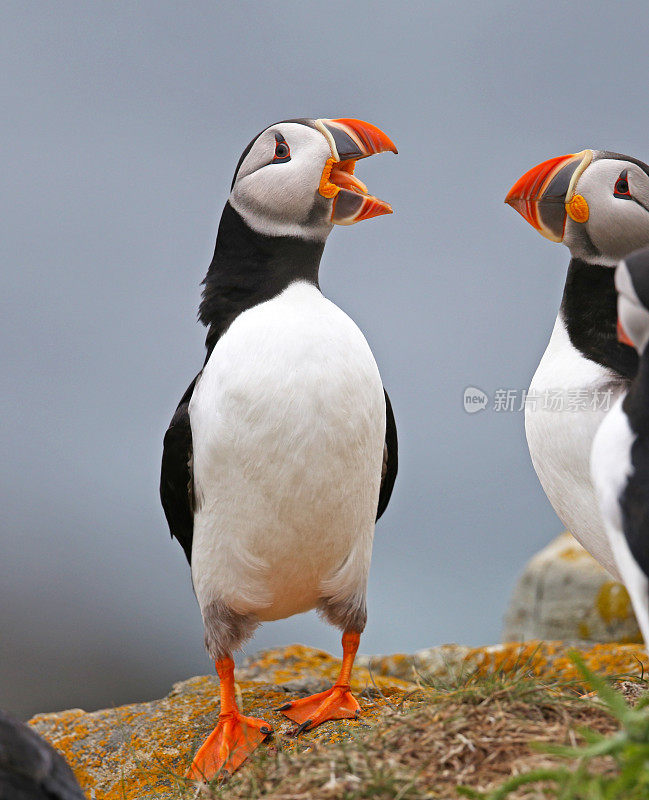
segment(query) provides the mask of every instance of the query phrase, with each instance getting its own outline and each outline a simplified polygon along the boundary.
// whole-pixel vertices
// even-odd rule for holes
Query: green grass
[[[506,780],[499,788],[485,793],[469,787],[459,787],[459,795],[477,800],[504,800],[512,796],[523,797],[522,789],[543,789],[542,797],[560,800],[647,800],[649,796],[649,695],[645,694],[634,707],[630,706],[622,695],[611,687],[610,683],[589,670],[580,655],[574,652],[571,657],[586,683],[594,690],[607,711],[619,724],[618,730],[607,736],[585,727],[580,732],[585,744],[571,747],[547,744],[537,749],[561,761],[556,767],[531,770]]]

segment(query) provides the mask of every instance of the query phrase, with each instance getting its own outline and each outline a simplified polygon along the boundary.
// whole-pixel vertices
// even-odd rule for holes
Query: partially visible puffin
[[[640,356],[638,372],[627,391],[619,397],[597,432],[592,449],[591,470],[612,551],[620,574],[628,590],[645,643],[649,647],[649,272],[649,248],[635,252],[620,262],[615,275],[615,283],[618,293],[618,334],[620,341],[635,348]]]
[[[9,716],[6,712],[0,711],[0,800],[85,800],[85,796],[80,787],[71,769],[61,754],[27,725]]]
[[[221,706],[218,725],[195,756],[189,775],[203,780],[236,769],[272,729],[267,721],[243,716],[236,705],[232,653],[250,637],[259,623],[317,608],[325,619],[342,630],[343,660],[340,678],[329,691],[285,704],[280,710],[304,731],[330,719],[353,718],[361,711],[349,688],[350,674],[366,619],[366,590],[375,522],[387,506],[397,473],[397,438],[394,417],[372,353],[358,326],[319,291],[318,272],[325,241],[334,224],[345,225],[391,212],[390,205],[368,194],[365,185],[353,174],[357,160],[384,151],[398,152],[389,137],[372,124],[353,119],[292,119],[269,126],[250,143],[239,160],[220,224],[213,259],[206,276],[199,317],[208,328],[205,365],[183,396],[165,436],[161,476],[161,499],[170,528],[190,562],[193,585],[203,617],[206,647],[220,677]]]
[[[571,255],[562,301],[550,340],[532,380],[526,401],[525,428],[532,461],[546,495],[563,523],[590,553],[615,577],[619,575],[601,517],[588,466],[594,434],[616,398],[626,390],[637,369],[638,357],[634,349],[616,340],[616,297],[613,271],[619,260],[632,251],[649,244],[649,166],[635,158],[605,151],[587,150],[543,162],[526,173],[514,185],[505,199],[546,238],[567,245]]]

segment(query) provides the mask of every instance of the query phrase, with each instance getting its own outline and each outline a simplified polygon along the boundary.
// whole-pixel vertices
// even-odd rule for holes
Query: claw
[[[356,719],[360,714],[360,707],[351,692],[348,685],[342,685],[336,684],[329,690],[304,698],[293,701],[282,707],[282,712],[290,719],[298,724],[296,736],[328,720],[347,719]]]
[[[296,737],[297,736],[306,731],[312,723],[312,719],[308,719],[300,725],[298,727],[295,732]]]

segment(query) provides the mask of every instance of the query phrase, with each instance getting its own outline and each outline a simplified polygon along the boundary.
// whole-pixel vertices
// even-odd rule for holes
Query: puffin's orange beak
[[[321,131],[329,143],[332,155],[327,161],[321,177],[319,191],[322,196],[334,199],[331,221],[336,224],[347,225],[376,216],[392,213],[392,209],[389,204],[369,194],[366,185],[353,175],[356,161],[374,154],[389,151],[397,154],[397,148],[389,137],[377,127],[364,121],[348,118],[315,120],[316,127]]]
[[[593,154],[591,150],[585,150],[578,153],[552,158],[534,167],[527,172],[514,184],[505,198],[505,202],[513,207],[541,234],[552,241],[561,242],[563,239],[567,214],[580,223],[588,220],[588,207],[584,198],[580,195],[575,195],[575,186],[580,176],[592,160]]]
[[[617,324],[617,337],[619,342],[621,343],[635,348],[635,345],[627,334],[619,318],[618,317]]]

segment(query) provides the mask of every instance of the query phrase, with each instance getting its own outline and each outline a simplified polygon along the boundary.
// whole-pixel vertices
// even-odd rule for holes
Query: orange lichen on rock
[[[481,673],[502,671],[509,672],[524,670],[540,677],[570,680],[577,679],[579,675],[568,655],[572,648],[569,643],[532,641],[523,643],[508,643],[491,647],[471,649],[464,659],[465,669],[475,669]],[[646,671],[649,663],[646,652],[642,646],[634,644],[603,643],[590,645],[579,644],[578,649],[589,669],[607,676],[639,675]]]
[[[246,662],[236,673],[238,679],[253,681],[259,679],[280,684],[307,683],[314,682],[321,683],[325,689],[337,680],[342,660],[324,651],[302,645],[296,644],[283,648],[269,649],[260,653],[251,661]],[[400,687],[407,691],[411,688],[411,679],[398,677],[394,671],[382,670],[366,657],[358,657],[352,673],[350,684],[353,692],[363,691],[369,685],[375,685],[377,689]],[[401,657],[405,659],[411,659],[410,655]]]
[[[186,785],[185,774],[195,752],[213,728],[219,712],[219,686],[215,676],[195,677],[175,685],[169,695],[161,700],[87,713],[78,709],[34,717],[29,723],[65,756],[85,791],[94,790],[96,797],[105,800],[162,800],[178,797],[178,787]],[[298,742],[288,735],[295,726],[275,710],[288,699],[308,692],[313,684],[324,687],[331,685],[340,667],[340,661],[324,652],[300,646],[264,653],[258,662],[252,662],[237,675],[242,711],[248,715],[267,719],[275,728],[275,736],[260,746],[276,746],[280,738],[282,749],[298,747]],[[317,741],[325,743],[339,741],[374,724],[389,703],[399,701],[411,684],[395,679],[377,678],[375,687],[367,670],[359,669],[351,680],[362,708],[360,720],[341,720],[326,723],[300,737],[300,742]],[[257,676],[246,679],[246,671]]]
[[[376,658],[360,657],[351,682],[362,709],[361,719],[329,721],[296,739],[290,735],[296,726],[276,711],[286,700],[328,688],[337,677],[341,661],[322,651],[298,645],[264,652],[260,657],[243,665],[236,673],[242,712],[269,720],[276,733],[260,746],[293,750],[310,742],[335,743],[384,723],[386,707],[398,705],[426,674],[438,677],[459,672],[527,671],[542,677],[572,679],[578,676],[568,656],[570,645],[560,642],[530,642],[479,648],[446,645],[409,656],[402,654]],[[77,709],[34,717],[29,723],[65,756],[86,792],[104,800],[168,800],[179,797],[178,788],[187,785],[184,776],[195,752],[213,728],[219,711],[219,689],[216,677],[196,677],[175,685],[169,695],[160,700],[87,713]],[[644,649],[636,645],[600,644],[579,648],[589,668],[604,675],[639,675],[648,659]]]

